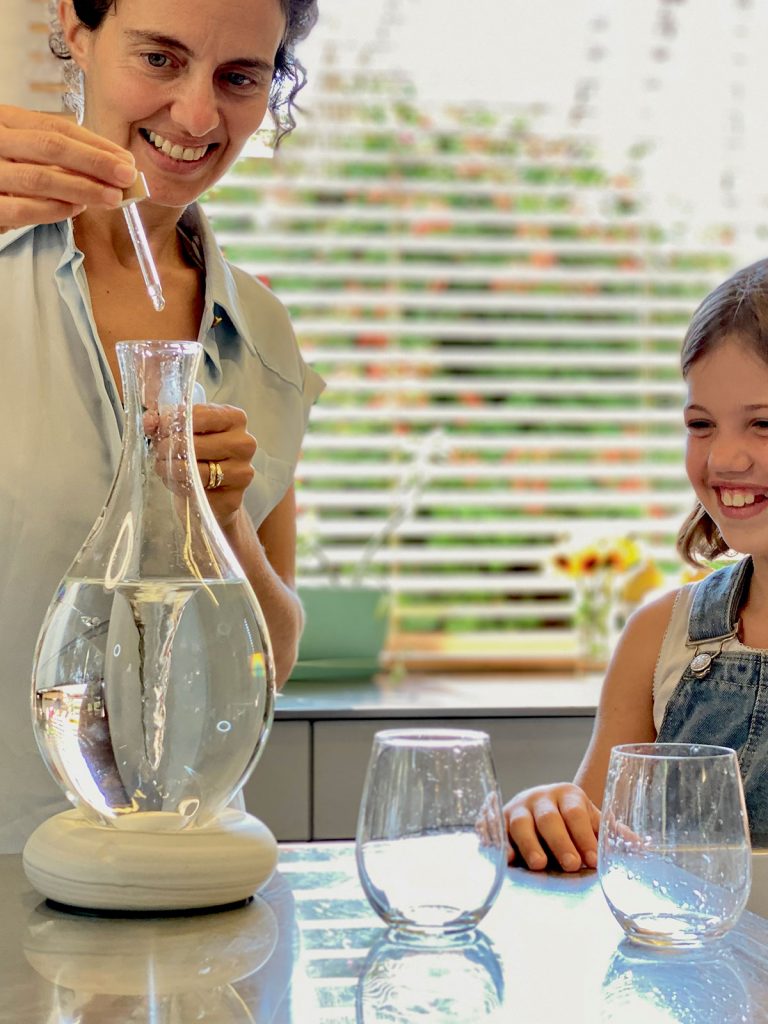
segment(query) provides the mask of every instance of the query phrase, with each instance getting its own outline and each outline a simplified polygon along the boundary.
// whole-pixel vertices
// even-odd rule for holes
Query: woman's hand
[[[13,228],[54,222],[77,215],[91,204],[115,208],[122,200],[122,189],[133,183],[136,173],[133,157],[128,151],[80,126],[64,116],[34,112],[0,104],[0,232]]]
[[[252,459],[257,448],[257,440],[247,431],[247,416],[243,410],[234,406],[206,404],[193,406],[193,427],[195,452],[202,480],[213,512],[222,528],[229,525],[241,507],[244,493],[254,477]],[[215,483],[216,466],[220,467],[222,475],[220,485],[211,490],[207,485]]]
[[[531,870],[542,870],[547,866],[548,857],[541,840],[565,871],[578,871],[584,864],[593,869],[597,864],[597,837],[600,821],[600,812],[582,789],[569,782],[530,788],[518,794],[503,807],[508,834],[512,844],[509,856],[510,864],[518,854]]]

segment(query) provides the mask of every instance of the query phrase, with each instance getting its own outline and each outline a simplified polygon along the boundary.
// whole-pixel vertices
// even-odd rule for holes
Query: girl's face
[[[85,74],[85,125],[131,151],[147,178],[153,203],[181,208],[198,197],[224,174],[262,121],[267,107],[275,57],[286,23],[278,0],[119,0],[94,32],[78,23],[69,0],[62,0],[60,14],[71,52]]]
[[[687,431],[686,470],[697,497],[719,528],[728,546],[741,553],[768,557],[768,367],[751,348],[735,336],[725,338],[714,350],[694,363],[688,374],[688,401],[684,412]]]

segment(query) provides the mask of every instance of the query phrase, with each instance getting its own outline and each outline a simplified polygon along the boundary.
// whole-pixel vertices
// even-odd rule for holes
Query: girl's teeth
[[[746,505],[752,505],[755,501],[755,494],[751,492],[737,491],[731,491],[723,489],[721,492],[721,499],[724,506],[729,507],[743,507]]]

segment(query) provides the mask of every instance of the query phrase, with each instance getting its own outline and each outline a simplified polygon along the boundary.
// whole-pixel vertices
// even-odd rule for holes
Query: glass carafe
[[[103,510],[56,592],[38,638],[33,673],[33,718],[37,741],[48,767],[69,798],[95,823],[133,829],[174,830],[207,823],[238,792],[259,757],[272,722],[275,688],[273,662],[265,621],[254,593],[215,520],[202,487],[194,455],[191,395],[202,349],[198,342],[140,342],[117,344],[125,404],[123,448],[118,471]]]

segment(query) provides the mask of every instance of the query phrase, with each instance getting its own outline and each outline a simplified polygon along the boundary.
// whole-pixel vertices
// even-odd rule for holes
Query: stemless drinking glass
[[[374,740],[358,823],[356,853],[360,881],[375,911],[402,938],[413,936],[428,940],[467,936],[490,908],[500,888],[506,864],[506,851],[500,794],[491,757],[489,736],[478,731],[443,729],[404,729],[379,731]]]
[[[662,947],[697,946],[728,931],[735,924],[747,901],[751,879],[751,854],[746,810],[737,759],[733,749],[709,745],[664,743],[617,746],[612,751],[607,777],[599,839],[598,870],[602,889],[612,912],[632,941]]]

